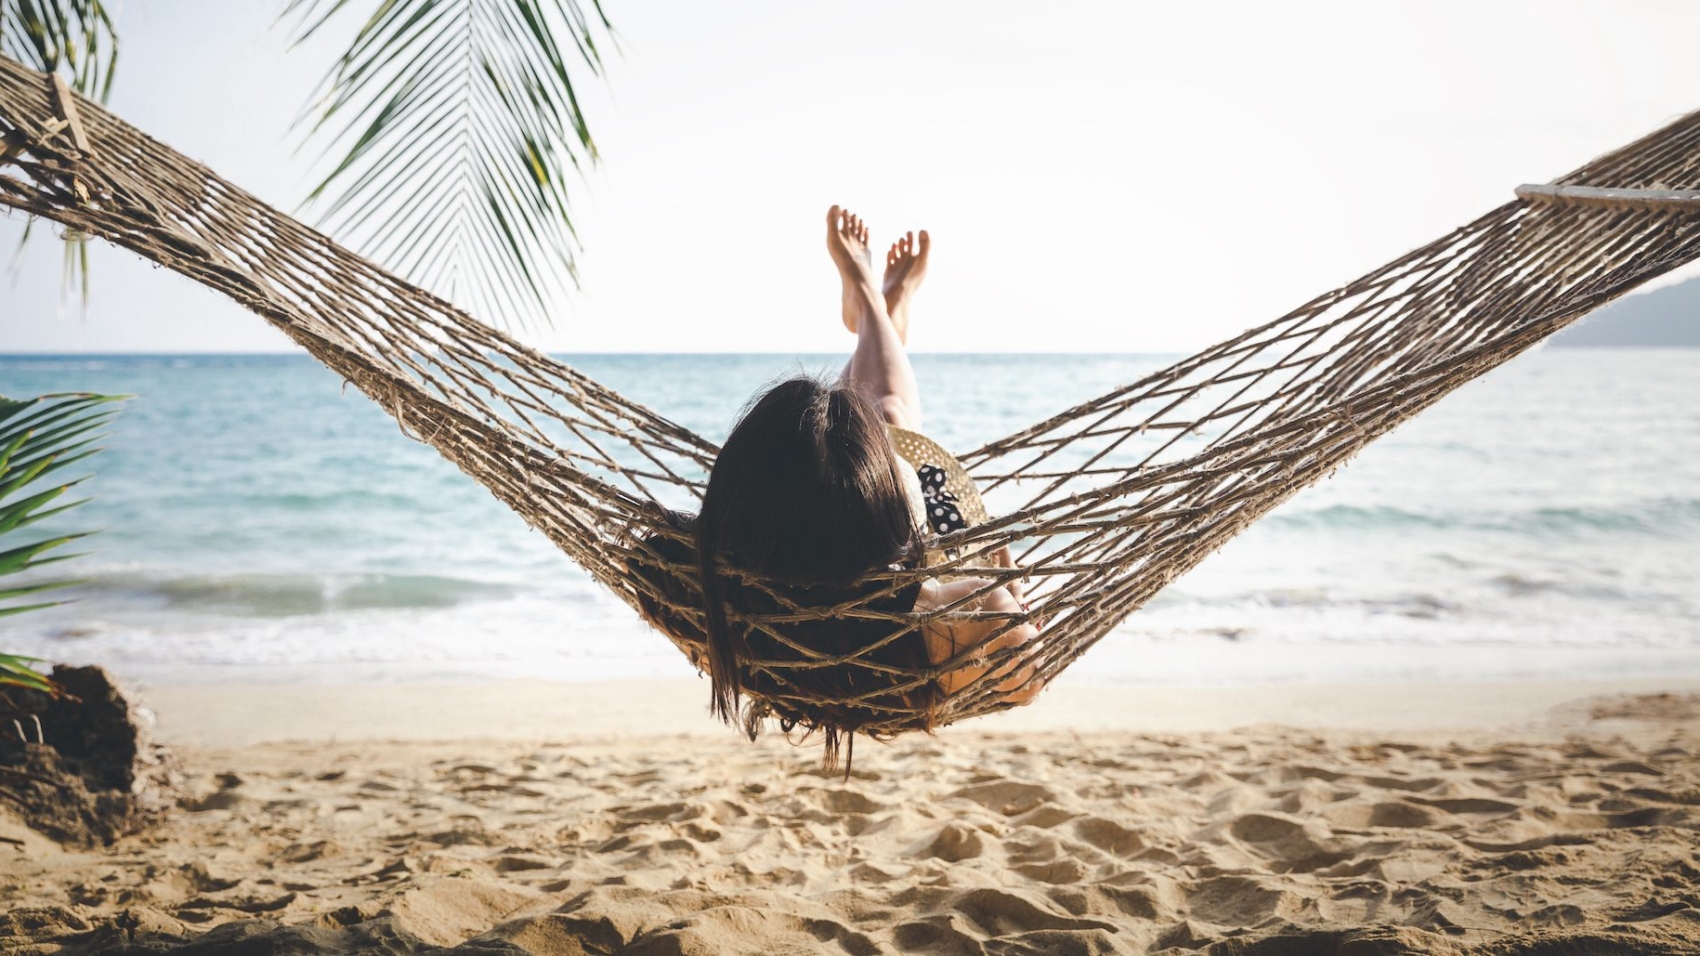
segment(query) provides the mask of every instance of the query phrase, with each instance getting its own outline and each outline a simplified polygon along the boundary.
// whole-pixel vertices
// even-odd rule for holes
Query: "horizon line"
[[[0,359],[25,358],[78,358],[157,357],[187,358],[202,357],[297,357],[317,361],[309,352],[296,350],[258,351],[0,351]],[[784,351],[764,350],[742,351],[592,351],[539,350],[549,356],[773,356],[780,357],[803,356],[841,356],[849,353],[841,351]],[[973,356],[1160,356],[1193,354],[1185,351],[1108,352],[1094,351],[967,351],[915,350],[910,355]]]

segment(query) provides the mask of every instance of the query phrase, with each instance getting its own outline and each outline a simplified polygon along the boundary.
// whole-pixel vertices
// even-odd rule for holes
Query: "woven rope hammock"
[[[856,730],[881,735],[934,726],[1011,706],[990,677],[1019,660],[1039,682],[1056,675],[1167,584],[1259,517],[1438,399],[1634,286],[1700,256],[1700,117],[1698,112],[1548,185],[1521,187],[1516,200],[1290,313],[1017,433],[958,456],[985,493],[992,520],[933,542],[935,560],[922,568],[873,574],[854,595],[822,608],[779,581],[746,581],[772,597],[774,613],[737,616],[777,652],[744,662],[752,719],[773,714],[789,727],[852,713]],[[699,667],[703,660],[689,526],[675,512],[696,510],[717,446],[336,245],[39,73],[0,57],[0,204],[111,241],[225,294],[271,323],[394,416],[405,433],[438,449],[620,597],[652,618]],[[933,667],[895,666],[880,650],[934,621],[990,617],[1004,631],[1032,618],[1045,621],[1036,640],[975,661],[973,650]],[[1016,568],[972,572],[993,581],[1024,580],[1032,611],[1016,615],[970,610],[972,601],[934,611],[892,607],[922,579],[985,564],[989,551],[1008,545]],[[829,618],[890,621],[889,636],[842,654],[791,638],[799,623]],[[912,701],[942,673],[971,662],[992,665],[986,676],[924,709]],[[833,700],[807,688],[805,670],[850,668],[849,690]]]

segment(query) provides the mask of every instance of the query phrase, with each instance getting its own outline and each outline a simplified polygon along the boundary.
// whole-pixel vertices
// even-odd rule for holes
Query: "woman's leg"
[[[876,400],[888,424],[919,431],[921,417],[918,390],[906,348],[911,303],[924,278],[930,251],[930,236],[925,230],[908,233],[888,250],[881,290],[875,295],[869,265],[866,225],[857,217],[833,205],[828,216],[828,247],[843,279],[843,321],[858,337],[858,344],[842,374],[841,382],[857,385]],[[988,556],[995,565],[1007,568],[1015,566],[1007,546],[1000,547]],[[1024,598],[1019,582],[1009,581],[1008,590],[1018,603]]]
[[[882,286],[882,293],[890,318],[899,338],[906,348],[910,306],[925,276],[930,250],[930,238],[926,229],[918,233],[910,232],[892,245],[887,254]]]
[[[905,347],[909,299],[924,273],[928,239],[923,231],[918,248],[911,240],[899,241],[888,254],[884,290],[874,287],[865,223],[834,205],[828,215],[828,247],[843,282],[844,323],[858,335],[857,346],[842,376],[843,383],[858,386],[876,402],[888,422],[903,428],[919,429],[921,417],[918,389]],[[892,306],[902,318],[901,327],[893,318]]]

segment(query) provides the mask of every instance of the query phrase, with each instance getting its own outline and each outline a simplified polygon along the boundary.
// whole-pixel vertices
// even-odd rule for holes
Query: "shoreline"
[[[1066,670],[1054,686],[1175,687],[1241,687],[1373,684],[1509,683],[1700,678],[1700,645],[1525,644],[1516,642],[1394,643],[1225,639],[1209,635],[1154,638],[1139,634],[1114,634],[1093,648],[1086,660]],[[468,685],[526,679],[573,685],[605,683],[696,680],[696,672],[665,638],[644,625],[633,624],[630,633],[617,635],[642,649],[636,654],[598,656],[567,654],[547,658],[329,661],[228,663],[158,663],[134,657],[71,653],[75,645],[31,647],[36,657],[73,664],[100,664],[130,685],[138,688],[233,684],[256,687],[305,684],[342,687],[463,684]]]
[[[378,684],[224,683],[145,683],[138,688],[139,701],[154,714],[156,739],[171,746],[198,749],[239,748],[280,741],[572,741],[671,737],[740,739],[736,732],[708,716],[706,679],[584,682],[509,679]],[[1577,726],[1576,702],[1622,695],[1700,694],[1700,675],[1663,678],[1470,682],[1364,682],[1243,686],[1182,686],[1062,682],[1046,690],[1031,706],[940,729],[939,739],[982,734],[1119,733],[1127,734],[1214,733],[1269,726],[1349,733],[1480,736],[1512,733],[1552,740]]]

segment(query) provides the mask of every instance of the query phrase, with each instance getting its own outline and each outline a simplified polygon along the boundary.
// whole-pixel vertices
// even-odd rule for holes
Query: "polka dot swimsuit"
[[[988,518],[977,489],[955,458],[935,442],[921,434],[893,426],[888,427],[894,449],[916,476],[915,484],[906,483],[917,522],[934,535],[946,535],[983,522]]]
[[[922,463],[916,469],[926,507],[927,524],[934,532],[941,535],[964,529],[969,525],[957,505],[958,497],[946,489],[947,473],[943,467],[930,463]]]

